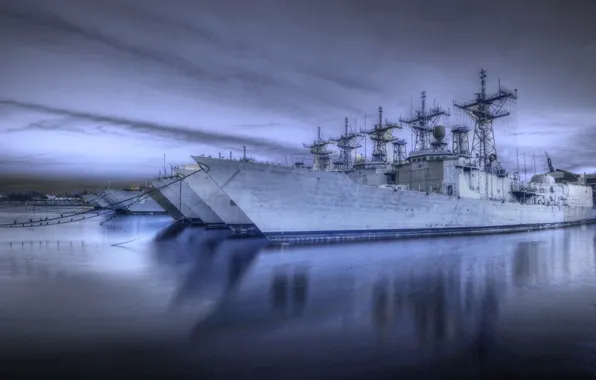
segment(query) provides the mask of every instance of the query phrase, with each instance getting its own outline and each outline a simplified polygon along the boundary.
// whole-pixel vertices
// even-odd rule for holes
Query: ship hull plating
[[[209,225],[216,224],[220,224],[221,220],[209,209],[205,203],[201,201],[185,182],[177,178],[164,178],[166,179],[157,180],[152,183],[159,192],[172,206],[176,211],[170,215],[178,215],[177,219],[185,219],[191,222],[203,223]]]
[[[94,195],[90,194],[86,195],[83,195],[82,198],[84,201],[86,203],[91,206],[95,208],[99,208],[101,207],[97,201],[96,199],[100,196],[99,195],[93,194]]]
[[[231,229],[237,234],[245,235],[246,234],[253,234],[256,232],[254,224],[248,217],[214,181],[204,171],[198,171],[198,166],[191,169],[186,169],[182,168],[176,169],[177,173],[185,177],[183,181],[187,184],[198,197],[199,201],[203,202],[220,218],[221,222]]]
[[[161,207],[162,207],[169,216],[176,220],[184,219],[184,216],[180,210],[166,197],[165,192],[161,187],[163,185],[161,180],[155,180],[150,183],[156,188],[148,193],[154,201]]]
[[[107,198],[106,195],[106,191],[100,191],[91,201],[95,207],[104,209],[110,207],[110,203]]]
[[[358,184],[344,173],[332,172],[317,172],[259,163],[192,157],[199,163],[207,166],[209,176],[244,212],[255,223],[256,227],[273,242],[298,242],[308,240],[334,240],[383,237],[388,238],[524,231],[581,224],[595,221],[596,213],[592,207],[551,206],[468,198],[414,191],[405,191]]]

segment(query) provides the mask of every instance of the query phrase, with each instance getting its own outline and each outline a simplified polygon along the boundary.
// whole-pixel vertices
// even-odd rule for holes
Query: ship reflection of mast
[[[274,273],[271,285],[271,300],[272,310],[280,316],[287,317],[290,313],[296,316],[302,315],[308,299],[308,276],[305,269],[297,268],[291,274],[284,270],[279,270]]]

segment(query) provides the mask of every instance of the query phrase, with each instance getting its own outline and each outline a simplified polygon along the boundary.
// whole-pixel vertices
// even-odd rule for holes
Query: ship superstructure
[[[442,140],[442,136],[437,136],[435,127],[437,124],[441,116],[448,116],[449,112],[438,106],[433,107],[429,110],[426,109],[426,91],[422,91],[421,96],[421,108],[417,111],[415,116],[408,119],[401,118],[400,122],[409,126],[415,134],[415,145],[412,151],[413,154],[423,154],[432,151],[444,151],[446,144]]]

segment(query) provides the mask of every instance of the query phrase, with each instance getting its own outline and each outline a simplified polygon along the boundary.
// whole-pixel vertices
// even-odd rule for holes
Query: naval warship
[[[150,182],[155,190],[150,192],[151,196],[174,220],[184,220],[193,223],[197,223],[204,224],[211,227],[221,225],[222,221],[189,186],[184,179],[178,173],[168,177],[158,179]]]
[[[131,189],[115,190],[117,189],[106,189],[104,192],[104,196],[109,205],[107,207],[121,213],[134,214],[164,214],[165,210],[149,196],[147,191],[143,191],[144,189],[135,190]]]
[[[166,191],[165,186],[161,178],[155,180],[150,182],[150,184],[153,188],[153,190],[148,192],[148,194],[159,206],[163,208],[166,213],[176,221],[181,220],[185,218],[181,210],[181,205],[175,207],[174,203],[181,203],[176,199],[170,199],[165,195]]]
[[[453,105],[474,122],[473,131],[464,125],[453,126],[451,150],[445,138],[445,128],[436,123],[450,112],[438,107],[426,109],[424,91],[422,95],[422,109],[409,119],[400,119],[399,123],[384,122],[379,107],[379,119],[372,129],[345,135],[333,141],[316,140],[310,147],[315,159],[311,169],[300,165],[285,166],[241,160],[192,156],[204,172],[270,241],[289,242],[317,239],[349,239],[379,237],[398,237],[506,232],[559,227],[596,221],[596,212],[593,206],[592,188],[586,185],[582,175],[576,182],[557,182],[549,174],[536,174],[528,181],[522,181],[518,172],[508,173],[498,159],[493,130],[493,120],[510,115],[504,106],[517,100],[517,90],[512,91],[500,85],[496,93],[486,93],[486,73],[483,69],[480,73],[481,89],[473,100]],[[351,152],[356,145],[358,135],[367,135],[374,144],[371,162],[351,162]],[[392,130],[401,128],[404,123],[414,132],[416,144],[408,155],[404,154],[405,141],[393,137]],[[334,142],[341,150],[339,165],[330,169],[330,154],[325,147]],[[394,160],[389,164],[386,149],[389,143],[394,144]],[[473,133],[472,147],[468,142],[468,131]]]
[[[183,182],[185,182],[199,199],[192,204],[196,205],[199,201],[203,203],[216,214],[222,224],[230,228],[233,232],[242,233],[255,232],[255,226],[245,213],[235,204],[225,192],[221,190],[213,180],[209,177],[208,173],[202,172],[199,165],[195,164],[174,168],[175,172],[184,177]]]
[[[83,197],[84,201],[95,208],[100,209],[102,209],[109,208],[110,204],[107,199],[106,196],[106,192],[104,191],[100,191],[99,193],[93,194],[84,195]]]

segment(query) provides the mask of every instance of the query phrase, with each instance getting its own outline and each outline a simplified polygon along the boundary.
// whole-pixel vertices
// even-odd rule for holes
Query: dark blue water
[[[10,374],[113,374],[163,374],[207,378],[446,378],[540,376],[575,376],[596,374],[596,228],[584,227],[519,234],[302,247],[265,248],[263,239],[229,240],[224,232],[190,228],[174,237],[155,239],[171,221],[165,216],[122,216],[101,225],[102,217],[65,225],[0,230],[0,371]],[[27,218],[40,210],[16,211],[3,211],[4,219]]]

